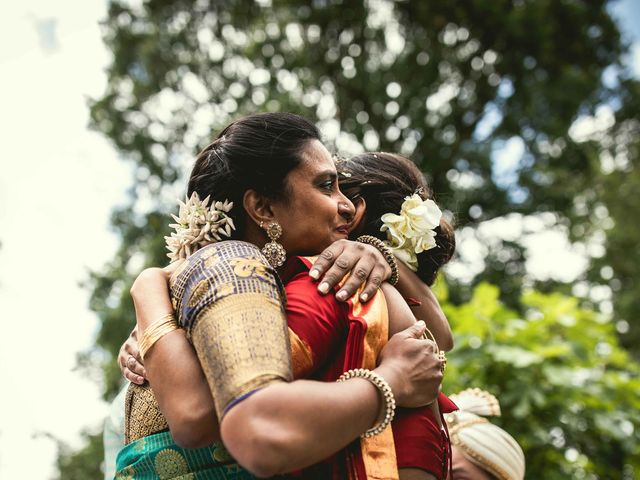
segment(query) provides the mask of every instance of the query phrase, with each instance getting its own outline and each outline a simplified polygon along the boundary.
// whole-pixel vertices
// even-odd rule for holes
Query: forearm
[[[257,392],[229,410],[221,422],[221,433],[225,445],[238,462],[258,476],[271,476],[302,468],[323,460],[346,446],[375,423],[379,414],[382,401],[376,387],[366,380],[357,378],[339,383],[328,383],[300,380],[294,382],[273,384]]]
[[[412,306],[411,309],[417,319],[424,320],[428,328],[433,334],[440,349],[447,351],[453,349],[453,336],[451,328],[447,319],[438,301],[430,287],[420,280],[418,276],[401,262],[398,260],[398,266],[400,270],[399,283],[395,286],[405,299],[412,298],[420,302],[420,305]]]
[[[211,394],[194,349],[187,339],[184,330],[180,329],[166,334],[151,347],[144,358],[147,377],[163,414],[177,443],[182,446],[192,448],[206,445],[219,439],[219,428]],[[142,274],[139,283],[132,288],[138,326],[140,335],[155,321],[172,311],[166,278],[157,268]],[[134,290],[144,284],[144,294],[140,295]]]
[[[195,352],[187,339],[184,331],[180,329],[166,335],[157,342],[145,357],[145,365],[148,379],[160,408],[166,419],[176,443],[184,448],[195,448],[207,445],[220,439],[218,422],[211,393]]]

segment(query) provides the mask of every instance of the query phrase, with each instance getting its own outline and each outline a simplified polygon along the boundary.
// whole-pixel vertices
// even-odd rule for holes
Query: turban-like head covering
[[[500,480],[520,480],[524,479],[525,463],[523,451],[514,438],[501,428],[489,422],[484,416],[501,416],[500,407],[496,397],[487,392],[476,388],[465,390],[450,397],[458,406],[460,410],[446,415],[448,427],[452,444],[460,449],[468,460],[493,475]]]

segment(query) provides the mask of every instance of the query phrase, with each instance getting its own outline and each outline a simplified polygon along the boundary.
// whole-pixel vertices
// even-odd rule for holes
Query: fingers
[[[341,240],[333,244],[322,252],[308,274],[315,279],[323,278],[318,287],[320,294],[326,294],[346,276],[351,274],[336,295],[337,300],[344,301],[352,297],[361,286],[365,285],[360,297],[361,302],[365,302],[372,297],[384,279],[389,276],[390,269],[377,249],[369,245],[358,242],[347,241]]]
[[[318,280],[323,277],[324,273],[333,265],[339,255],[343,252],[346,242],[341,240],[336,242],[335,242],[321,252],[311,269],[309,275],[316,280]],[[331,286],[335,285],[337,281],[332,285],[322,286],[326,282],[321,283],[319,287],[320,292],[324,294],[328,292]],[[320,290],[320,286],[324,287]],[[326,281],[326,278],[322,279]]]
[[[139,351],[137,339],[137,327],[135,327],[121,348],[118,355],[118,364],[124,377],[133,383],[142,384],[146,381],[146,373],[141,356]]]
[[[372,298],[380,287],[385,276],[385,269],[377,264],[376,265],[369,275],[365,286],[360,295],[360,302],[366,302],[371,298]]]
[[[345,301],[353,296],[356,292],[370,277],[375,264],[367,258],[355,258],[356,263],[350,268],[350,274],[348,278],[336,294],[336,298],[341,301]],[[365,301],[373,294],[382,281],[380,277],[378,276],[374,283],[377,282],[377,286],[372,288],[370,292],[365,295]],[[337,259],[334,267],[338,265],[340,259]],[[364,294],[364,290],[361,296],[361,301]],[[331,270],[328,273],[329,276]],[[344,273],[349,273],[348,271]]]
[[[424,321],[419,320],[403,331],[398,333],[401,335],[403,334],[408,337],[413,338],[419,339],[423,337],[423,335],[426,330],[426,325]]]
[[[141,385],[146,381],[144,376],[136,373],[136,372],[132,370],[125,366],[122,370],[123,376],[131,382],[136,384]]]
[[[146,372],[139,356],[131,355],[130,353],[126,359],[126,368],[135,374],[144,377],[146,376]]]
[[[125,350],[123,345],[118,357],[118,364],[124,377],[131,382],[140,385],[145,382],[145,374],[144,367],[138,362],[136,358]]]

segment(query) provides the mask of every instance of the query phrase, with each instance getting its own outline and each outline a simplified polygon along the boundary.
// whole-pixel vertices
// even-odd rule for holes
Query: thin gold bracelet
[[[395,286],[398,282],[399,278],[399,271],[396,259],[390,247],[389,247],[380,239],[371,235],[362,235],[356,239],[356,241],[362,243],[370,245],[378,249],[383,256],[385,260],[389,265],[391,269],[391,276],[388,281],[390,284]]]
[[[154,322],[146,328],[139,342],[139,348],[140,354],[143,359],[151,347],[161,338],[172,331],[177,330],[179,327],[173,313],[171,313],[162,317],[158,320]]]
[[[371,382],[379,390],[383,397],[383,405],[382,409],[385,413],[384,419],[378,424],[361,434],[361,438],[368,438],[382,433],[389,425],[394,418],[396,405],[393,393],[389,385],[382,376],[370,370],[369,369],[353,369],[343,373],[337,381],[342,382],[352,378],[363,378]]]
[[[441,363],[441,370],[443,374],[446,370],[447,360],[446,355],[444,351],[440,349],[435,338],[433,334],[429,329],[425,327],[425,331],[423,334],[423,338],[428,340],[432,340],[436,347],[436,352]]]

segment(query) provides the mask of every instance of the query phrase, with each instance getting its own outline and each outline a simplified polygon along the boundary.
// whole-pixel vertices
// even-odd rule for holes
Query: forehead
[[[306,175],[310,175],[327,171],[336,172],[335,165],[329,152],[325,146],[319,141],[315,139],[307,143],[301,153],[302,162],[300,164],[292,173],[300,171]]]

